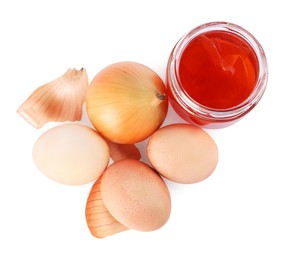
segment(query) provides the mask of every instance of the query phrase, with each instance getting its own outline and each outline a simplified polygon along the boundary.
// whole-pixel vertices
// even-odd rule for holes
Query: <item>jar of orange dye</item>
[[[266,88],[268,74],[266,56],[260,44],[249,32],[237,25],[224,22],[214,22],[202,25],[194,29],[182,37],[175,46],[170,55],[167,68],[167,86],[171,104],[174,109],[182,118],[191,123],[210,128],[218,128],[228,126],[244,116],[259,102]]]

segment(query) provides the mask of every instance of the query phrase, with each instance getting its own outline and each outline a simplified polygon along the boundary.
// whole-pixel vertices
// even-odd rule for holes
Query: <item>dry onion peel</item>
[[[106,208],[102,199],[100,188],[101,184],[101,176],[94,184],[90,192],[87,200],[85,213],[86,217],[87,224],[90,231],[93,236],[99,238],[103,238],[107,236],[110,236],[122,231],[128,230],[128,228],[123,225],[116,220],[109,212]]]
[[[107,67],[97,74],[92,81],[86,95],[86,106],[89,119],[100,134],[115,143],[130,144],[139,142],[145,139],[158,129],[163,122],[167,114],[168,104],[168,99],[166,93],[166,88],[160,77],[151,69],[141,64],[133,62],[118,62]]]
[[[17,111],[23,118],[36,128],[39,128],[48,122],[76,121],[81,120],[82,114],[82,106],[85,100],[86,93],[88,86],[88,77],[86,71],[83,67],[81,70],[72,69],[68,69],[65,74],[54,80],[36,89],[25,102],[21,105]]]
[[[110,151],[110,156],[113,161],[116,161],[129,158],[130,159],[140,160],[141,156],[141,154],[138,148],[133,144],[121,144],[115,143],[105,139],[109,147]]]

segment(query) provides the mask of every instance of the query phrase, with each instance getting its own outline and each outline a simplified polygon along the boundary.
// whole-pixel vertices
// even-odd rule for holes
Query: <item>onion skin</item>
[[[141,154],[139,150],[136,146],[135,144],[120,144],[112,142],[106,139],[105,140],[109,146],[110,152],[110,156],[111,158],[114,162],[119,160],[126,159],[131,159],[140,160],[141,156]]]
[[[77,121],[81,120],[82,114],[82,106],[85,100],[86,92],[88,85],[88,77],[86,71],[83,67],[81,70],[69,69],[60,77],[46,84],[41,86],[34,91],[25,102],[21,105],[17,111],[17,113],[33,126],[38,129],[49,122]]]
[[[101,187],[101,176],[93,185],[88,197],[86,205],[85,214],[88,228],[93,236],[98,238],[102,238],[113,235],[120,232],[128,230],[128,228],[124,226],[115,219],[109,212],[106,208],[102,199],[101,194],[100,185]]]
[[[144,140],[159,128],[163,122],[167,114],[168,106],[168,97],[166,93],[166,88],[160,77],[151,69],[141,64],[133,62],[120,62],[108,66],[97,74],[92,81],[86,95],[86,108],[90,121],[99,133],[106,138],[115,143],[128,144],[136,143]]]

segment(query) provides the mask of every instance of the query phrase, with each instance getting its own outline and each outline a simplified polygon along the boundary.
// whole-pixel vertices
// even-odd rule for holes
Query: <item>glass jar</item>
[[[175,46],[170,55],[167,67],[166,78],[170,102],[175,111],[187,122],[210,128],[218,128],[227,126],[235,122],[241,118],[254,108],[261,98],[266,88],[268,72],[266,57],[263,49],[260,44],[249,32],[237,25],[231,23],[221,22],[212,22],[197,27],[183,36]]]

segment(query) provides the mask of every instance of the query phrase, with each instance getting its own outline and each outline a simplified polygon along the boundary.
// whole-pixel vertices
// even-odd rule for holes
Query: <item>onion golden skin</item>
[[[105,68],[96,75],[92,81],[86,95],[86,109],[91,122],[98,132],[106,138],[115,143],[130,144],[142,141],[147,138],[161,126],[166,117],[168,108],[168,98],[165,85],[161,78],[151,69],[146,66],[139,63],[126,61],[115,63]]]

